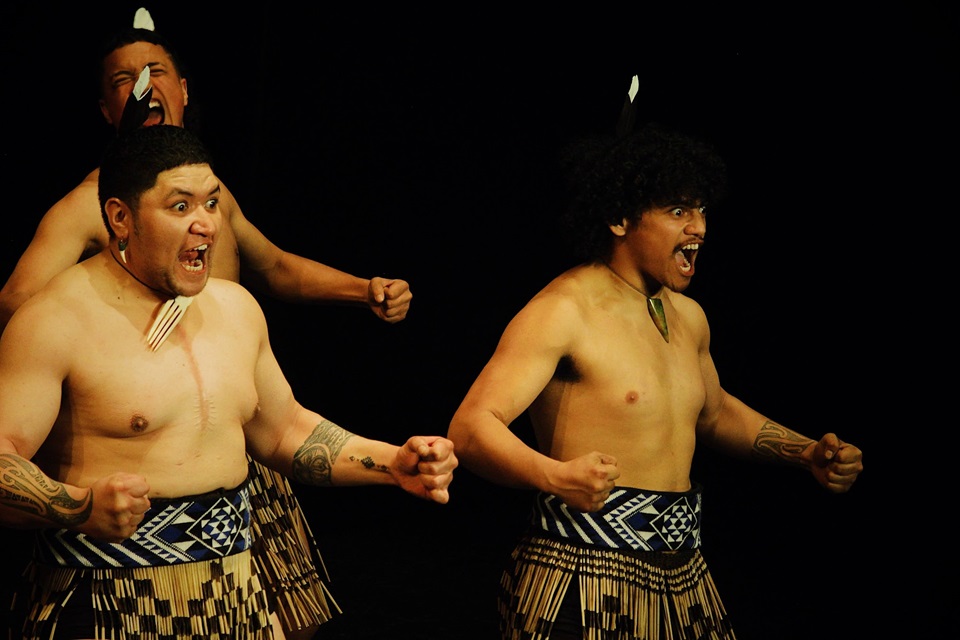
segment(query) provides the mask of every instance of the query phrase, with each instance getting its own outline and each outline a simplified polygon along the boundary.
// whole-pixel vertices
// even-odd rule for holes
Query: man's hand
[[[412,299],[412,294],[408,282],[398,279],[387,279],[379,277],[370,278],[368,289],[368,304],[373,312],[381,319],[391,324],[399,322],[407,316]]]
[[[850,489],[863,469],[861,450],[855,446],[842,441],[833,433],[828,433],[823,436],[813,449],[813,456],[810,469],[817,481],[828,490],[834,493],[845,493]]]
[[[116,473],[96,481],[91,487],[92,509],[90,517],[76,529],[90,537],[109,542],[120,542],[130,537],[136,530],[150,506],[150,501],[147,495],[150,486],[142,476],[125,473]]]
[[[454,445],[452,441],[440,436],[413,436],[398,451],[395,463],[391,468],[399,486],[409,493],[421,498],[445,504],[449,501],[449,486],[453,478],[453,471],[459,464],[454,452]]]
[[[597,452],[593,452],[569,461],[559,463],[556,473],[551,474],[551,482],[554,487],[550,492],[556,495],[569,507],[585,512],[595,512],[601,510],[620,475],[616,457]]]

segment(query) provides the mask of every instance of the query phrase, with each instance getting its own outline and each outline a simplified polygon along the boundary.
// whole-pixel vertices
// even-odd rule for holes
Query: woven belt
[[[700,548],[700,531],[702,488],[697,483],[690,491],[681,493],[648,491],[639,489],[618,487],[612,491],[601,512],[587,513],[571,509],[556,496],[541,492],[536,495],[533,524],[542,531],[565,539],[602,547],[643,551],[657,551]]]
[[[120,543],[103,542],[74,531],[63,529],[48,529],[39,531],[36,538],[35,557],[38,562],[68,567],[91,568],[130,567],[170,565],[215,559],[239,553],[252,546],[249,491],[245,482],[235,489],[214,491],[206,494],[176,499],[151,499],[151,506],[140,525],[131,537]]]

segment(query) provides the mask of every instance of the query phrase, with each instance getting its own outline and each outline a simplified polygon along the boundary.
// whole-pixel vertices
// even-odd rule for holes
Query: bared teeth
[[[180,260],[186,269],[192,271],[198,271],[202,269],[203,265],[203,253],[207,250],[208,246],[206,243],[193,249],[185,251],[180,255]]]

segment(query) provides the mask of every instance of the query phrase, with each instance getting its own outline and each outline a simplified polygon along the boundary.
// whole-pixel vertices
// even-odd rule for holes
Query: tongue
[[[200,252],[193,250],[183,252],[180,256],[180,262],[187,262],[192,263],[197,260]]]
[[[152,126],[162,124],[164,120],[163,111],[159,110],[151,109],[147,117],[142,126]]]
[[[678,250],[675,254],[675,260],[678,266],[681,270],[686,271],[690,269],[692,265],[687,261],[686,257],[682,251]]]

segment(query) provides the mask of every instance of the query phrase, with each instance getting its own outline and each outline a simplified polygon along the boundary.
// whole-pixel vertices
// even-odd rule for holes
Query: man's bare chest
[[[147,316],[139,323],[121,315],[105,315],[99,331],[93,332],[78,348],[63,386],[63,403],[71,409],[64,417],[68,418],[72,429],[106,430],[119,436],[143,434],[172,425],[189,425],[201,429],[217,428],[224,425],[241,425],[253,415],[257,401],[254,383],[251,349],[231,341],[229,333],[216,331],[200,318],[185,319],[157,351],[150,350],[145,337]]]

